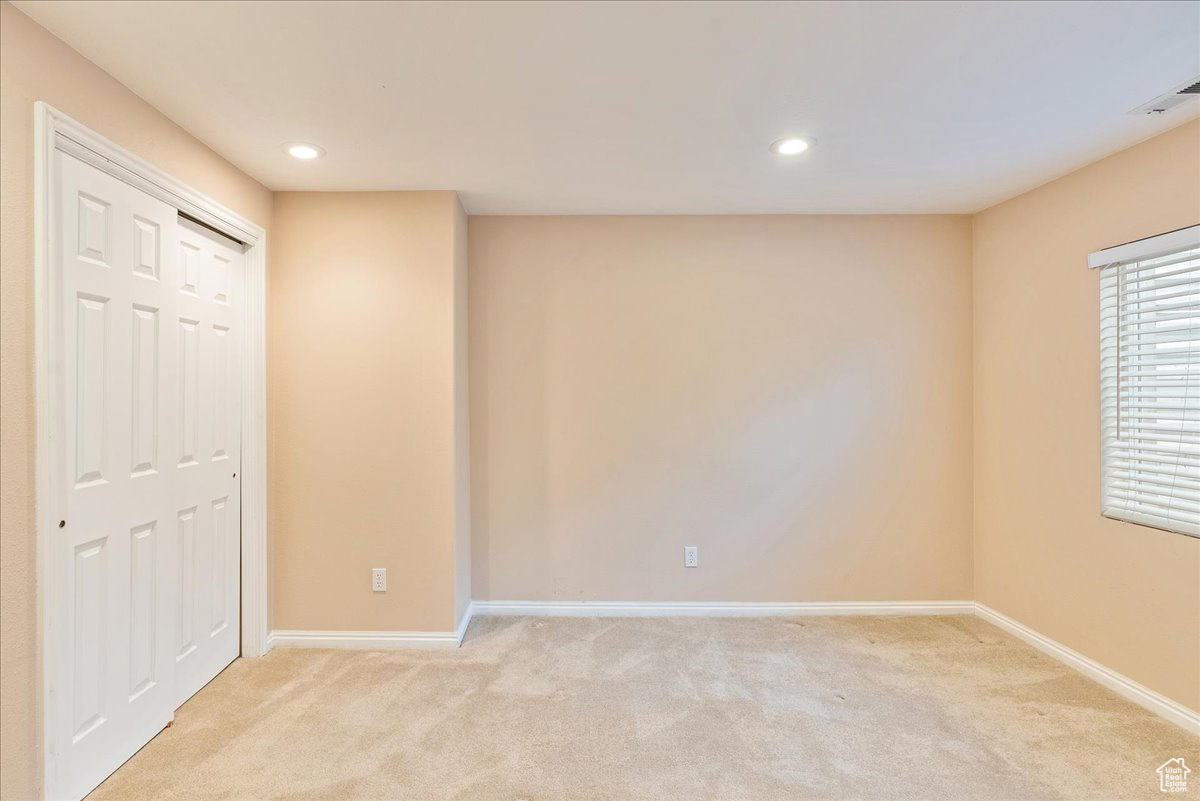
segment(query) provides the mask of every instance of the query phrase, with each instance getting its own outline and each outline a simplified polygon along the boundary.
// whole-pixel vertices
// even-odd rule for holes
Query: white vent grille
[[[1200,96],[1200,75],[1147,103],[1140,106],[1127,113],[1136,115],[1155,114],[1161,114],[1195,98]]]

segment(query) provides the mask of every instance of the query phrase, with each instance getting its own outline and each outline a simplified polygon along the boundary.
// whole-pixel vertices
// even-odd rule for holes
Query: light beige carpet
[[[176,721],[93,793],[91,801],[123,799],[476,799],[491,801],[726,799],[1143,799],[1160,797],[1155,769],[1169,758],[1182,757],[1200,773],[1200,741],[974,617],[874,618],[870,617],[779,619],[591,619],[477,618],[458,651],[355,652],[278,649],[260,660],[238,660],[178,712]]]

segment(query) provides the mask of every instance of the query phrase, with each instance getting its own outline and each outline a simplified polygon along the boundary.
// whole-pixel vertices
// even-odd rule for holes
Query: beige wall
[[[971,414],[970,219],[962,216],[799,217],[473,217],[470,232],[470,310],[474,597],[478,599],[656,601],[795,601],[971,599]],[[683,545],[699,546],[700,568],[683,569]]]
[[[1194,709],[1200,708],[1200,539],[1100,518],[1098,327],[1098,274],[1085,268],[1087,253],[1200,222],[1200,122],[1192,122],[983,212],[974,218],[975,468],[975,576],[977,600]]]
[[[466,425],[464,404],[457,401],[464,357],[459,312],[465,303],[462,234],[465,218],[454,192],[286,193],[275,194],[268,332],[270,460],[269,486],[273,628],[279,629],[448,631],[456,625],[456,589],[470,593],[455,580],[469,526],[462,516]],[[370,590],[370,569],[388,568],[389,589],[380,595]]]
[[[40,794],[40,678],[35,586],[34,471],[32,163],[33,101],[43,100],[263,226],[270,222],[271,194],[6,2],[0,2],[0,287],[0,497],[0,744],[0,798],[31,799]]]
[[[455,257],[454,263],[454,404],[456,437],[455,458],[455,553],[454,615],[456,623],[462,619],[472,599],[471,529],[469,391],[469,299],[468,218],[461,204],[456,201],[454,216]]]
[[[1200,707],[1200,541],[1099,518],[1096,276],[1083,267],[1088,251],[1200,222],[1200,123],[1194,122],[969,218],[951,217],[472,218],[470,224],[453,192],[271,194],[9,5],[0,1],[0,678],[0,798],[36,798],[40,779],[33,472],[32,239],[32,102],[41,98],[270,230],[269,386],[272,620],[275,629],[448,630],[472,598],[554,600],[979,600],[1192,708]],[[369,593],[369,567],[389,568],[389,593]],[[700,546],[700,569],[681,568],[684,544]]]

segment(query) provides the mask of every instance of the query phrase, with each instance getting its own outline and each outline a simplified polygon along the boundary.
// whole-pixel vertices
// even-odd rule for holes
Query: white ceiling
[[[1198,100],[1160,117],[1130,116],[1125,112],[1200,74],[1200,2],[442,2],[18,2],[14,4],[256,179],[275,190],[457,189],[470,213],[756,213],[973,212],[1197,116]],[[770,142],[791,133],[819,139],[811,153],[787,161],[768,152]],[[281,142],[307,140],[327,148],[328,156],[314,163],[299,163],[281,153]]]

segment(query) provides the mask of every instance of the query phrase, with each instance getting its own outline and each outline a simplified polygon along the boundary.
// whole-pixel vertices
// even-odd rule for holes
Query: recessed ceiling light
[[[803,152],[809,149],[816,141],[809,138],[792,138],[779,139],[770,145],[770,150],[775,153],[781,155],[795,155]]]
[[[325,151],[324,149],[314,144],[298,142],[287,143],[283,146],[284,152],[296,159],[303,160],[312,160],[324,155]]]

